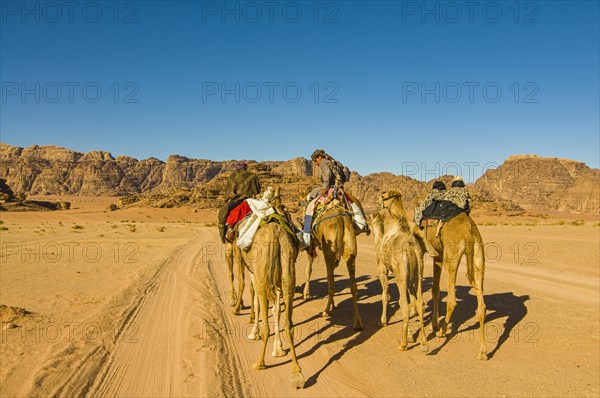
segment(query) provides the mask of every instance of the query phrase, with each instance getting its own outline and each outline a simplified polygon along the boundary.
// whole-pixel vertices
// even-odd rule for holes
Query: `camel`
[[[388,285],[388,275],[390,271],[394,274],[400,295],[400,303],[403,320],[403,325],[399,349],[403,351],[407,350],[409,329],[409,302],[406,294],[410,295],[412,309],[418,311],[420,329],[419,340],[421,349],[425,354],[429,350],[424,328],[423,313],[422,283],[423,273],[423,250],[410,229],[402,203],[401,193],[394,191],[390,191],[382,196],[382,210],[371,215],[377,259],[377,272],[382,288],[382,305],[381,326],[387,325],[387,308],[389,300]]]
[[[326,264],[328,288],[328,299],[326,307],[322,313],[324,317],[328,316],[330,311],[335,308],[334,299],[335,290],[334,281],[334,271],[341,259],[345,260],[350,280],[350,286],[354,307],[354,330],[362,330],[363,326],[358,307],[357,298],[357,287],[355,277],[355,264],[357,249],[355,229],[351,213],[344,209],[339,200],[335,199],[328,204],[326,209],[313,228],[311,245],[308,249],[308,256],[309,260],[306,269],[306,280],[304,288],[304,299],[310,298],[309,284],[313,260],[312,254],[316,246],[323,252]]]
[[[251,273],[251,278],[255,291],[254,301],[257,314],[254,327],[249,338],[254,339],[257,331],[259,317],[262,316],[262,324],[260,332],[262,347],[259,359],[254,365],[255,370],[261,370],[266,368],[264,360],[267,345],[270,332],[268,320],[268,303],[273,301],[273,316],[275,324],[275,334],[272,355],[276,357],[285,356],[286,354],[282,347],[279,325],[280,301],[282,297],[285,309],[284,325],[289,342],[292,359],[292,373],[289,381],[293,387],[300,388],[304,387],[305,380],[298,362],[295,350],[293,324],[292,318],[293,310],[293,298],[295,291],[295,264],[298,252],[297,244],[289,233],[280,224],[272,222],[258,229],[253,238],[253,242],[248,251],[240,251],[243,262]],[[274,206],[278,213],[283,210],[279,198],[279,191],[275,190]]]
[[[434,259],[433,272],[434,270],[432,291],[433,301],[432,325],[439,338],[446,336],[451,317],[456,306],[456,277],[459,264],[465,253],[467,258],[467,277],[476,294],[478,304],[477,311],[480,327],[480,344],[477,358],[481,360],[488,360],[485,342],[485,335],[484,326],[486,311],[483,292],[483,286],[485,266],[484,245],[481,236],[475,223],[467,214],[463,213],[444,223],[440,228],[437,220],[426,225],[424,235],[439,253]],[[442,267],[448,272],[447,293],[448,291],[447,309],[446,314],[441,326],[439,326],[439,311],[440,279]]]

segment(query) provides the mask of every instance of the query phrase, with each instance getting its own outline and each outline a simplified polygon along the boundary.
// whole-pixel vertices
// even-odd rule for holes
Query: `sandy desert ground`
[[[360,307],[365,329],[359,333],[352,329],[352,307],[345,267],[336,270],[337,308],[328,319],[319,315],[325,305],[326,284],[322,256],[316,262],[311,287],[314,299],[304,302],[297,287],[294,314],[299,359],[307,382],[304,390],[293,390],[289,384],[290,358],[266,357],[267,370],[252,370],[261,344],[247,339],[249,309],[234,317],[228,305],[230,291],[223,254],[213,223],[215,212],[188,208],[105,210],[111,198],[74,198],[72,210],[32,213],[2,213],[0,280],[0,311],[0,396],[117,396],[121,397],[214,396],[596,396],[600,395],[600,311],[600,229],[594,221],[580,225],[484,225],[480,227],[487,249],[485,296],[488,309],[485,333],[491,360],[477,361],[476,302],[468,287],[463,264],[459,273],[457,295],[459,300],[448,339],[436,338],[429,325],[432,265],[428,258],[425,271],[426,322],[430,351],[426,356],[412,343],[406,353],[397,349],[401,324],[395,285],[391,285],[390,325],[378,327],[381,288],[375,274],[374,238],[360,235],[357,267]],[[297,263],[297,282],[303,282],[306,259],[302,254]]]

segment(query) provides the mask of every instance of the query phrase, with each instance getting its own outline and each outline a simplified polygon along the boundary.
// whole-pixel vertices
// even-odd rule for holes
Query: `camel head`
[[[389,209],[391,215],[397,218],[408,220],[402,201],[402,194],[398,191],[392,190],[382,194],[379,201],[381,209]]]
[[[374,235],[375,243],[377,246],[384,232],[384,216],[381,211],[372,213],[368,216],[372,229]]]
[[[380,196],[379,202],[381,209],[388,208],[389,208],[389,204],[385,202],[391,201],[397,198],[401,200],[402,196],[402,195],[399,191],[391,190],[384,193]]]

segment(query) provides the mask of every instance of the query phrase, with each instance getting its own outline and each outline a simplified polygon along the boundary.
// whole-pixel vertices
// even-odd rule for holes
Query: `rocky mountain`
[[[600,214],[600,170],[590,168],[581,162],[566,159],[554,158],[544,158],[533,155],[517,155],[509,157],[498,169],[489,170],[474,184],[478,189],[488,192],[494,197],[512,201],[525,208],[530,208],[568,212],[578,212]]]
[[[192,204],[207,208],[217,207],[223,202],[222,194],[227,175],[234,169],[234,161],[213,161],[173,155],[164,162],[155,158],[140,160],[125,156],[114,157],[108,152],[92,151],[85,154],[55,146],[34,146],[23,148],[0,143],[0,176],[15,193],[32,194],[99,195],[120,196],[120,206],[142,205],[147,206],[169,207]],[[588,168],[584,163],[569,160],[523,155],[511,156],[499,169],[489,170],[475,183],[468,186],[473,198],[473,207],[494,214],[504,214],[521,211],[526,208],[600,214],[599,198],[600,170]],[[310,189],[318,184],[318,168],[313,169],[312,163],[302,157],[286,161],[248,162],[250,169],[258,173],[263,185],[281,185],[285,203],[293,207]],[[375,209],[378,204],[378,197],[388,189],[401,190],[408,212],[428,192],[431,182],[420,182],[409,177],[383,172],[362,176],[353,172],[346,187],[361,200],[366,209]],[[442,176],[449,185],[452,176]]]
[[[56,146],[34,146],[23,148],[0,143],[0,178],[4,178],[13,191],[31,194],[46,194],[97,195],[122,196],[151,191],[159,191],[174,188],[190,188],[207,183],[222,173],[233,171],[235,161],[218,162],[200,159],[191,159],[177,155],[169,156],[166,162],[153,158],[141,160],[126,156],[113,157],[109,152],[99,151],[92,151],[85,154]],[[312,164],[305,159],[298,158],[285,162],[263,162],[260,164],[280,176],[312,176]],[[257,164],[253,161],[249,161],[250,166]]]
[[[70,207],[70,202],[60,201],[62,202],[54,202],[34,200],[26,200],[26,193],[19,193],[15,194],[10,187],[6,184],[6,180],[0,178],[0,211],[38,211],[61,210],[68,210]]]

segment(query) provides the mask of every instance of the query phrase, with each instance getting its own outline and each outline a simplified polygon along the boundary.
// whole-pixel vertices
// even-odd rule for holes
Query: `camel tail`
[[[473,241],[467,244],[465,250],[467,258],[467,277],[472,286],[475,281],[475,274],[478,272],[483,274],[485,270],[485,250],[483,241],[479,232],[476,227],[473,230]]]
[[[281,280],[281,262],[279,246],[279,242],[274,242],[270,244],[269,243],[268,247],[266,260],[267,270],[266,274],[267,278],[266,284],[267,296],[269,300],[274,302],[276,299],[276,290],[278,285],[279,287]]]
[[[417,267],[419,282],[420,283],[423,276],[424,264],[424,255],[423,250],[419,241],[418,238],[413,235],[414,243],[413,245],[414,249],[414,253],[417,259],[417,263],[418,269]]]

